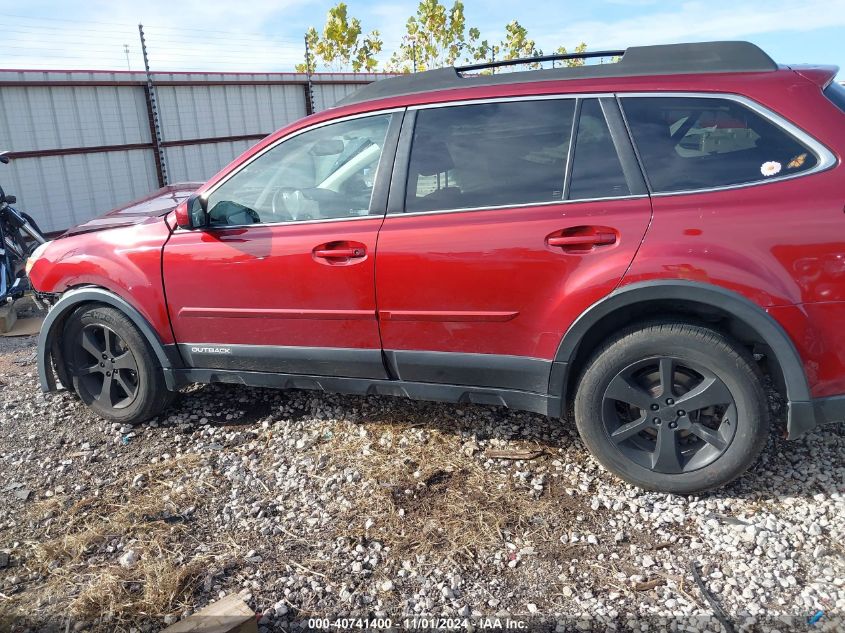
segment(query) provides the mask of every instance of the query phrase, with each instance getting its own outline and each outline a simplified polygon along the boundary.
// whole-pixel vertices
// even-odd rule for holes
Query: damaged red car
[[[173,185],[41,246],[29,261],[31,284],[52,305],[39,340],[39,375],[44,391],[64,385],[105,419],[134,423],[159,415],[182,385],[217,382],[506,406],[564,419],[571,404],[582,440],[604,467],[636,486],[677,493],[697,492],[725,484],[753,465],[772,431],[795,438],[824,422],[845,419],[845,172],[845,89],[834,81],[836,68],[778,65],[756,46],[738,41],[628,48],[615,63],[489,74],[485,65],[441,69],[374,82],[329,110],[307,117],[266,138],[204,184]],[[770,420],[766,384],[787,402],[784,429]]]

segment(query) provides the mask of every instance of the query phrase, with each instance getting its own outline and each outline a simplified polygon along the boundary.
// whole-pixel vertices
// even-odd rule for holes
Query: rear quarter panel
[[[813,397],[845,393],[845,357],[841,325],[845,312],[845,178],[842,157],[845,146],[845,115],[826,99],[817,84],[793,72],[792,80],[784,80],[784,73],[775,73],[772,81],[751,82],[742,93],[788,119],[826,145],[836,156],[838,163],[826,171],[797,178],[726,190],[653,197],[653,222],[622,285],[657,279],[683,279],[713,284],[737,292],[766,309],[784,327],[801,355]]]

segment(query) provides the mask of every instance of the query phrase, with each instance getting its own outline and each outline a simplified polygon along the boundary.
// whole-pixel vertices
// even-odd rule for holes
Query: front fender
[[[170,233],[170,229],[162,218],[155,218],[146,223],[65,237],[52,241],[34,262],[29,273],[31,284],[37,291],[59,295],[77,287],[92,286],[106,289],[115,295],[126,298],[144,317],[164,343],[173,343],[166,306],[161,270],[162,249]]]

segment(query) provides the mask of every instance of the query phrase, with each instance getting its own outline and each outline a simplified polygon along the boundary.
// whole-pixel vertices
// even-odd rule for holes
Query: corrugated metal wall
[[[156,189],[160,182],[145,74],[132,72],[40,71],[0,71],[0,149],[13,152],[13,162],[0,168],[0,186],[19,197],[17,207],[33,216],[45,231],[59,231],[86,220]],[[305,76],[292,73],[157,73],[153,75],[158,100],[160,127],[168,182],[205,180],[264,136],[308,113]],[[315,74],[313,78],[314,111],[328,108],[345,96],[383,74]]]

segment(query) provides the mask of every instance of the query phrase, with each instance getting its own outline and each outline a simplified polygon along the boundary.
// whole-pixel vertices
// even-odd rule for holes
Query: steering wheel
[[[310,213],[306,213],[306,203],[307,199],[302,191],[298,189],[290,187],[280,187],[274,193],[271,202],[271,210],[274,216],[292,220],[293,221],[314,219]]]

